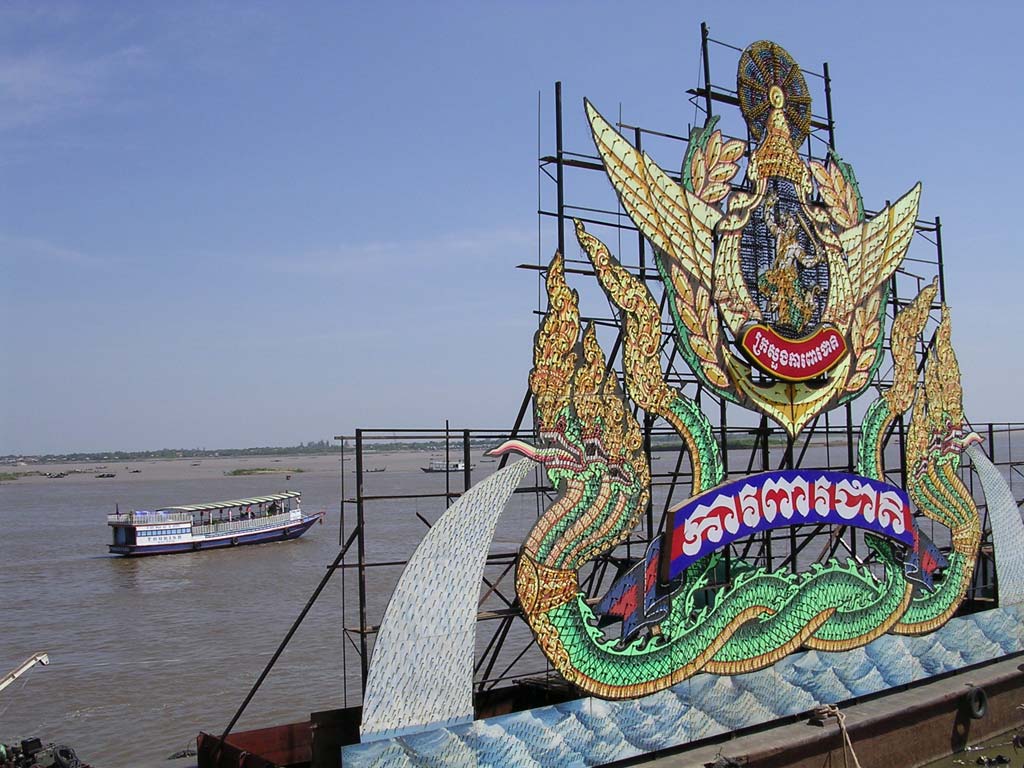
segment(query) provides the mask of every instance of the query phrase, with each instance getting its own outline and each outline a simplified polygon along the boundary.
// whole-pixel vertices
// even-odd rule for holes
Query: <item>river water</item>
[[[69,472],[65,478],[26,477],[0,484],[0,638],[0,673],[5,673],[36,652],[48,652],[51,664],[33,669],[0,694],[0,743],[12,744],[31,736],[66,744],[98,768],[187,768],[194,760],[165,761],[170,754],[187,748],[200,730],[221,733],[338,553],[342,485],[341,458],[325,456],[187,459],[97,464],[33,465],[11,468],[17,471]],[[287,489],[302,491],[305,512],[327,511],[326,523],[289,542],[156,557],[123,558],[107,554],[110,532],[105,516],[115,510],[144,509],[262,495]],[[358,582],[353,571],[330,581],[234,729],[238,730],[307,720],[311,712],[358,704],[361,684],[357,634],[344,641],[343,626],[358,627]],[[367,562],[388,563],[408,558],[430,524],[445,511],[444,491],[462,489],[462,475],[424,474],[429,452],[370,454],[364,477],[365,495],[434,494],[433,498],[379,500],[366,504]],[[534,496],[522,495],[512,500],[496,532],[494,549],[515,553],[536,516]],[[402,568],[386,566],[372,569],[367,583],[368,626],[378,624]],[[507,636],[516,653],[530,640],[529,629],[520,621]],[[511,595],[511,575],[503,565],[488,571],[504,595]],[[474,483],[499,466],[474,452]],[[517,672],[544,668],[543,659],[535,651],[518,661]],[[274,474],[227,476],[228,471],[261,467],[281,470]],[[354,495],[351,454],[345,465],[346,496]],[[346,511],[346,535],[354,524],[354,506]],[[493,594],[484,606],[502,607],[501,597]],[[478,643],[482,650],[490,635],[479,630]]]
[[[0,742],[11,743],[32,736],[69,745],[97,768],[187,767],[193,760],[165,761],[170,754],[188,747],[199,731],[222,732],[339,550],[342,465],[336,456],[152,461],[115,465],[28,466],[17,469],[79,470],[60,479],[30,477],[0,484],[0,638],[0,674],[10,670],[36,651],[49,652],[51,664],[32,670],[0,694]],[[302,491],[305,511],[327,510],[327,522],[294,541],[196,553],[129,559],[107,555],[110,535],[105,516],[117,506],[123,511],[260,495],[287,489]],[[310,712],[358,704],[360,675],[356,635],[346,641],[342,626],[358,626],[356,573],[349,571],[331,581],[237,725],[236,730],[307,720]],[[365,467],[387,470],[364,475],[364,495],[438,494],[433,498],[379,500],[367,504],[367,561],[388,563],[408,558],[427,528],[444,510],[445,476],[420,473],[429,453],[372,454]],[[537,500],[532,494],[516,495],[500,522],[491,551],[515,553],[537,515]],[[534,649],[516,661],[517,652],[529,644],[529,629],[519,620],[508,634],[508,652],[492,671],[498,676],[511,656],[515,673],[544,672],[545,662]],[[377,625],[401,569],[395,565],[373,569],[368,585],[368,625]],[[489,565],[488,579],[500,588],[484,604],[499,609],[512,597],[509,568]],[[230,470],[258,467],[283,470],[269,475],[225,476]],[[475,454],[474,482],[497,468]],[[478,646],[482,651],[497,623],[478,627]],[[806,463],[821,466],[828,462],[820,449],[812,449]],[[353,495],[354,475],[346,463],[345,496]],[[354,509],[346,508],[346,532],[352,530]],[[669,454],[654,469],[669,472]],[[451,477],[451,490],[461,490],[461,478]],[[1019,459],[1022,447],[1015,438],[1012,453]],[[285,481],[286,468],[303,469]],[[117,473],[111,480],[94,477],[103,472]]]
[[[0,694],[0,742],[12,743],[32,735],[72,746],[82,758],[99,767],[182,766],[190,761],[166,762],[167,755],[187,747],[199,730],[221,732],[337,554],[341,468],[338,456],[273,458],[159,461],[114,465],[27,466],[17,470],[80,470],[61,479],[30,477],[0,484],[0,516],[4,529],[0,550],[0,672],[6,673],[37,650],[50,653],[50,665],[36,667]],[[130,559],[107,555],[110,533],[105,516],[118,505],[122,511],[261,495],[286,489],[302,491],[305,511],[328,510],[327,522],[294,541],[205,552]],[[344,697],[340,579],[332,579],[237,726],[238,730],[306,719],[310,712],[342,706]],[[417,469],[427,456],[392,457],[389,472],[369,476],[382,487],[386,476],[400,490],[444,482]],[[284,475],[224,476],[227,471],[247,467],[302,468],[286,482]],[[370,595],[379,614],[388,594]],[[398,541],[412,540],[415,528],[404,534],[400,527],[394,532]],[[358,684],[358,667],[349,658],[351,684]],[[113,479],[96,479],[94,474],[116,472]]]

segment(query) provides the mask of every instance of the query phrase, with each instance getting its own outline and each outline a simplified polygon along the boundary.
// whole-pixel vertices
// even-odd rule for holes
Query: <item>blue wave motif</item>
[[[635,700],[611,701],[589,698],[375,742],[343,747],[343,764],[348,768],[422,768],[440,766],[560,765],[582,768],[633,757],[803,712],[823,704],[831,704],[954,671],[1024,649],[1024,605],[1018,604],[954,619],[934,633],[920,637],[886,635],[857,650],[841,653],[810,651],[794,653],[767,669],[737,677],[699,674],[670,689]]]

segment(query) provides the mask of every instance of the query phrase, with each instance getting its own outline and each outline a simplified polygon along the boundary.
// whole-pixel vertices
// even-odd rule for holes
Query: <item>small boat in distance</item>
[[[429,466],[425,467],[420,467],[423,472],[432,473],[459,472],[465,471],[466,465],[464,461],[449,461],[439,458],[431,458]],[[469,469],[473,469],[476,465],[470,465]]]
[[[175,553],[293,539],[303,535],[318,520],[323,521],[324,512],[306,516],[301,509],[301,492],[285,491],[272,495],[218,502],[169,507],[155,511],[143,510],[107,515],[107,523],[113,530],[113,540],[109,547],[110,553],[127,556]]]

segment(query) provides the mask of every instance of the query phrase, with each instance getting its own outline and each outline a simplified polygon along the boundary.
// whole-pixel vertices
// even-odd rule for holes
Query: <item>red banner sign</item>
[[[788,339],[781,336],[769,327],[762,324],[755,324],[747,329],[740,338],[740,345],[752,362],[764,371],[778,378],[791,381],[803,381],[818,377],[836,365],[847,353],[847,345],[842,335],[832,327],[822,327],[810,335],[801,339]]]

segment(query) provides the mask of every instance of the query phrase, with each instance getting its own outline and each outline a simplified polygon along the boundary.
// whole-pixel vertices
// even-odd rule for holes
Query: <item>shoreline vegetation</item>
[[[250,457],[310,456],[354,454],[354,440],[347,439],[342,442],[325,440],[313,441],[292,446],[261,446],[257,447],[208,449],[204,448],[168,448],[144,451],[102,451],[55,454],[11,454],[0,456],[0,466],[18,466],[32,464],[51,464],[146,461],[159,460]],[[463,439],[454,432],[449,440],[364,440],[363,449],[365,453],[432,452],[461,449]],[[681,440],[656,436],[652,442],[652,450],[677,450],[682,447]],[[757,443],[756,435],[731,435],[729,442],[732,449],[749,448]],[[475,449],[488,449],[496,446],[502,440],[493,438],[470,438],[469,445]],[[773,428],[768,438],[771,446],[785,445],[786,439],[781,430]],[[525,433],[522,438],[530,441],[532,434]],[[0,478],[5,478],[10,472],[0,473]]]
[[[56,454],[11,454],[0,456],[0,467],[18,467],[36,464],[59,464],[194,459],[340,455],[344,452],[346,456],[354,454],[354,441],[348,439],[343,442],[322,440],[291,446],[261,446],[257,447],[208,449],[204,448],[168,448],[144,451],[103,451]],[[364,440],[363,447],[364,453],[433,452],[462,449],[462,438],[454,434],[450,440],[391,441],[379,440]],[[656,437],[651,446],[652,451],[671,451],[680,449],[683,445],[679,440]],[[757,442],[755,435],[735,435],[730,440],[730,449],[752,448]],[[488,449],[496,446],[500,441],[493,438],[476,438],[468,441],[473,449]],[[25,476],[43,474],[30,470],[17,471],[0,471],[0,481],[13,480]],[[769,437],[769,446],[786,445],[785,436],[778,430],[773,430]],[[263,468],[264,472],[300,472],[296,469]],[[257,470],[244,470],[249,474],[258,474]],[[524,435],[524,439],[530,440],[530,435]]]
[[[10,454],[0,457],[0,464],[9,466],[19,462],[27,464],[88,463],[103,461],[134,461],[191,458],[225,458],[259,456],[275,456],[318,455],[337,453],[342,449],[338,443],[321,440],[287,447],[263,446],[259,447],[210,449],[202,448],[167,448],[144,451],[102,451],[55,454],[22,455]]]
[[[147,478],[167,472],[157,467],[169,467],[178,462],[190,463],[194,472],[214,473],[228,477],[267,476],[286,476],[320,470],[319,462],[328,461],[332,467],[340,460],[351,467],[354,463],[355,449],[352,440],[328,442],[323,440],[294,446],[211,449],[167,449],[134,452],[124,451],[61,454],[0,456],[0,484],[27,481],[35,482],[68,477],[141,477]],[[406,454],[412,468],[423,466],[422,454],[448,455],[458,458],[463,454],[462,435],[458,434],[449,440],[364,440],[363,447],[365,456],[374,456],[367,471],[382,472],[381,465],[401,463],[398,459],[389,460],[389,456]],[[651,447],[652,464],[657,460],[676,461],[676,454],[684,448],[680,441],[664,435],[655,435]],[[755,434],[740,434],[730,436],[730,450],[756,450],[765,446]],[[478,455],[502,442],[491,433],[491,437],[470,439],[470,450]],[[768,437],[768,446],[774,451],[785,448],[786,440],[780,430],[773,430]],[[530,431],[520,436],[529,442],[534,438]]]
[[[145,451],[103,451],[56,454],[11,454],[0,456],[0,465],[11,466],[23,464],[50,464],[145,461],[160,460],[251,457],[341,455],[343,447],[339,441],[320,440],[293,446],[276,447],[270,446],[210,449],[202,448],[168,448]],[[366,440],[363,445],[365,452],[380,453],[445,450],[445,440],[415,441],[376,441]],[[469,442],[474,447],[494,447],[499,441],[491,439],[474,439]],[[344,452],[349,455],[354,452],[354,440],[344,440]],[[461,438],[454,435],[447,444],[453,449],[462,445]]]

